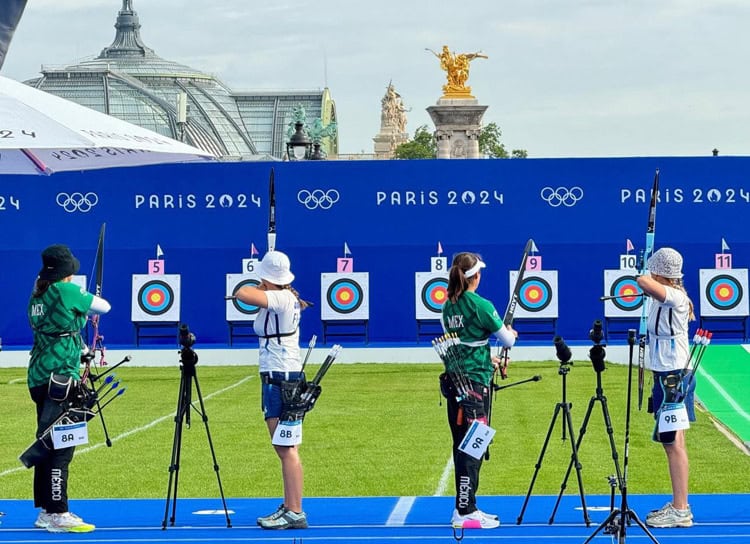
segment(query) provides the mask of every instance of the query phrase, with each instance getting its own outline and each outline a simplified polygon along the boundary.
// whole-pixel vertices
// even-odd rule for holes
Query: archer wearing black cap
[[[37,426],[36,432],[38,438],[62,413],[61,403],[66,401],[57,395],[52,400],[50,387],[53,375],[55,383],[66,383],[71,384],[80,380],[81,350],[85,348],[79,332],[85,326],[88,315],[108,313],[111,305],[105,300],[88,292],[70,281],[80,268],[80,263],[67,246],[57,244],[47,247],[42,253],[42,264],[28,306],[28,317],[33,333],[34,340],[29,363],[27,380],[32,400],[36,403]],[[51,532],[91,532],[95,527],[68,511],[67,485],[68,481],[68,468],[74,453],[74,447],[50,450],[47,456],[34,466],[34,506],[42,509],[35,523],[36,527],[45,528]]]

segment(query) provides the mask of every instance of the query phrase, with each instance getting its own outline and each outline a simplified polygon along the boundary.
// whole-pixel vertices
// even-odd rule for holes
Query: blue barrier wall
[[[146,273],[148,259],[154,259],[157,244],[163,249],[168,273],[181,274],[182,304],[181,321],[188,323],[201,344],[226,343],[225,274],[239,272],[253,242],[262,253],[266,246],[268,177],[272,165],[276,172],[278,248],[290,254],[300,294],[317,305],[303,313],[302,338],[321,332],[320,273],[333,272],[346,242],[355,261],[355,271],[370,272],[370,341],[375,342],[414,342],[414,273],[428,270],[439,240],[447,256],[462,250],[480,251],[488,264],[479,292],[493,300],[502,314],[509,297],[508,272],[517,268],[526,239],[534,238],[546,269],[558,270],[559,317],[556,331],[570,341],[586,339],[593,320],[603,318],[603,270],[616,268],[628,238],[641,250],[644,243],[649,194],[655,170],[660,168],[661,190],[657,213],[656,246],[675,246],[685,257],[686,286],[697,306],[699,268],[712,268],[723,237],[730,245],[735,268],[747,268],[750,249],[750,157],[707,157],[703,158],[664,158],[382,161],[169,165],[33,177],[7,176],[0,177],[0,257],[3,304],[0,313],[0,335],[5,345],[28,345],[32,340],[25,316],[27,300],[40,264],[39,251],[51,243],[68,243],[83,264],[81,272],[90,275],[100,224],[106,222],[104,295],[114,306],[104,322],[107,344],[131,344],[134,337],[131,319],[131,275]],[[89,210],[66,211],[58,194],[95,193],[97,203]],[[558,205],[542,198],[545,187],[566,191],[579,186],[582,196],[572,206]],[[338,192],[338,200],[327,209],[299,197],[315,190]]]

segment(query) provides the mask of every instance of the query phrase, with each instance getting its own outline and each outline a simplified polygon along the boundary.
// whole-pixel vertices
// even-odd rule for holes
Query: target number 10
[[[620,256],[620,270],[636,270],[636,255],[624,254]]]

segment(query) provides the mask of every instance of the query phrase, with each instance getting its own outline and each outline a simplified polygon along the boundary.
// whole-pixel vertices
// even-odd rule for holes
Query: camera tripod
[[[614,462],[616,477],[616,482],[622,481],[622,477],[617,449],[614,441],[612,424],[608,408],[607,399],[603,392],[601,373],[605,370],[604,361],[606,354],[604,347],[597,342],[590,350],[589,355],[596,373],[597,383],[595,393],[591,398],[580,429],[576,446],[576,450],[580,451],[581,446],[595,403],[600,402],[605,425],[609,440],[612,458]],[[549,521],[552,524],[568,481],[574,462],[572,458],[561,486],[560,491]]]
[[[562,440],[566,441],[566,428],[570,438],[571,452],[571,465],[575,465],[584,520],[587,526],[591,525],[585,502],[585,496],[581,472],[581,465],[579,461],[576,441],[573,428],[571,413],[572,403],[567,401],[567,375],[570,370],[571,353],[560,337],[555,337],[555,344],[560,362],[558,374],[562,376],[562,400],[556,404],[553,416],[550,423],[543,446],[536,464],[534,473],[520,513],[517,519],[517,524],[520,525],[536,480],[558,416],[562,413],[563,418],[562,429]]]
[[[171,459],[169,469],[169,480],[166,501],[165,514],[162,524],[162,529],[166,529],[170,506],[170,502],[173,497],[171,516],[169,520],[171,526],[175,525],[178,489],[183,423],[190,428],[190,412],[193,408],[201,417],[204,424],[213,462],[213,467],[216,474],[220,493],[228,528],[231,524],[219,472],[219,468],[208,424],[208,420],[196,373],[197,355],[191,347],[195,341],[194,335],[188,331],[186,324],[180,327],[180,342],[183,346],[180,352],[180,363],[181,377],[177,408],[175,415],[175,428]],[[192,401],[192,387],[194,383],[200,407],[196,408]]]
[[[627,497],[627,478],[631,406],[633,354],[636,330],[630,328],[628,333],[629,355],[625,437],[622,477],[619,481],[621,494],[621,507],[612,509],[609,515],[597,528],[583,544],[589,543],[602,529],[607,534],[616,536],[618,544],[625,544],[627,528],[633,520],[644,532],[654,544],[660,544],[638,517],[634,511],[629,508]]]

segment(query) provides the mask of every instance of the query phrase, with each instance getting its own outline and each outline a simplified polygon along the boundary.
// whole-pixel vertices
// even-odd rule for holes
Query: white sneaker
[[[42,509],[39,514],[34,524],[35,527],[40,528],[47,528],[51,522],[51,518],[52,514],[47,513],[45,509]]]
[[[69,512],[57,514],[48,514],[51,518],[46,528],[48,532],[57,533],[71,532],[72,533],[84,533],[91,532],[95,529],[94,525],[86,523],[79,517]]]
[[[476,512],[485,517],[489,519],[498,520],[499,520],[499,516],[492,514],[487,513],[478,509]]]
[[[490,529],[498,527],[500,523],[499,519],[490,516],[479,510],[473,512],[465,515],[462,515],[458,513],[457,509],[454,509],[451,521],[452,526],[455,528],[465,528]]]

